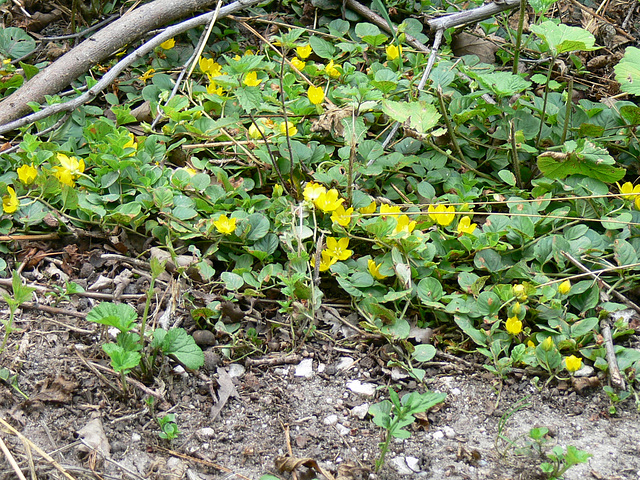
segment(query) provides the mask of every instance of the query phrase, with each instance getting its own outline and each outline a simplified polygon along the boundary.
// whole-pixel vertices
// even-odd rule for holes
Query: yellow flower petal
[[[258,79],[257,77],[257,73],[256,71],[252,71],[245,75],[243,82],[246,85],[250,87],[254,87],[259,85],[262,81],[262,79]]]
[[[11,187],[7,185],[7,191],[8,195],[2,197],[3,211],[9,214],[13,213],[19,208],[20,202],[16,194],[15,190]]]
[[[36,178],[38,173],[36,168],[32,165],[23,165],[17,169],[18,177],[23,184],[28,185],[32,183]]]
[[[219,217],[219,220],[212,222],[218,232],[225,235],[229,235],[235,232],[237,218],[229,218],[224,214]]]
[[[505,327],[508,333],[512,335],[518,335],[522,330],[522,322],[518,319],[517,315],[513,317],[509,317],[505,323]]]
[[[296,52],[299,57],[304,60],[305,59],[309,57],[312,52],[312,48],[308,43],[307,45],[301,46],[296,47]]]
[[[377,264],[374,260],[370,259],[368,261],[368,270],[371,275],[376,279],[381,280],[388,277],[385,275],[381,274],[379,270],[380,270],[381,264]]]
[[[574,372],[578,370],[582,367],[582,358],[572,355],[566,358],[565,359],[565,363],[566,369],[570,372]]]
[[[308,90],[308,97],[311,103],[315,105],[319,105],[323,102],[325,97],[323,89],[321,87],[311,86],[310,86]]]
[[[343,206],[339,205],[333,212],[331,216],[331,220],[336,223],[344,227],[348,226],[351,220],[351,216],[354,210],[353,208],[348,208],[350,209],[345,210]]]
[[[172,38],[168,40],[160,44],[160,47],[165,50],[169,50],[175,47],[175,40]]]

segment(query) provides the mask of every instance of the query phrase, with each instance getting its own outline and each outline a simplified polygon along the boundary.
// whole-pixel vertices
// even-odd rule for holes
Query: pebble
[[[369,403],[366,403],[356,406],[351,409],[351,415],[356,417],[362,420],[365,418],[368,412],[369,407]]]
[[[336,414],[332,414],[328,416],[323,420],[323,423],[328,426],[336,425],[338,421],[338,417]]]
[[[451,439],[455,438],[456,434],[455,430],[451,427],[450,426],[446,426],[443,428],[444,434],[447,438]]]
[[[453,387],[450,391],[451,394],[457,396],[461,394],[462,393],[460,389],[456,387],[454,389]]]
[[[296,367],[295,372],[295,376],[300,377],[311,378],[313,375],[313,359],[309,358],[301,361]]]
[[[376,389],[376,385],[371,383],[362,383],[358,380],[353,380],[346,383],[348,389],[357,394],[365,396],[374,396]]]
[[[395,468],[398,473],[402,475],[412,475],[420,471],[419,468],[415,470],[411,467],[417,467],[419,460],[414,457],[407,457],[399,456],[394,458],[390,461],[390,465]]]
[[[229,366],[228,371],[228,375],[232,378],[238,378],[242,376],[245,372],[245,368],[242,364],[234,363]]]
[[[323,373],[325,370],[327,366],[323,363],[319,363],[317,368],[317,372],[319,373]]]
[[[577,377],[591,377],[594,373],[594,369],[592,366],[588,365],[583,365],[580,369],[575,372],[574,371],[574,376]]]
[[[140,441],[142,437],[137,433],[133,433],[131,437],[131,442],[133,443],[138,442]]]
[[[346,370],[352,366],[355,362],[355,360],[350,357],[340,357],[336,366],[336,370],[338,371],[342,371]]]
[[[215,436],[215,431],[213,428],[209,427],[206,427],[199,429],[196,433],[197,436],[202,439],[209,438],[211,438]]]
[[[445,435],[444,434],[443,432],[438,430],[438,431],[433,432],[432,436],[434,440],[439,440],[443,439]]]
[[[338,423],[336,426],[337,429],[340,435],[345,436],[351,433],[351,429],[346,427],[345,426]]]
[[[393,381],[397,381],[405,379],[409,377],[409,375],[405,370],[398,367],[393,367],[391,371],[391,377]]]

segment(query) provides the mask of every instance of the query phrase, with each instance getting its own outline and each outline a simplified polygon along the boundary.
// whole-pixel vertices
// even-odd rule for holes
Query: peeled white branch
[[[57,94],[97,63],[109,57],[128,44],[134,42],[147,32],[215,3],[218,0],[155,0],[128,13],[86,40],[36,75],[19,89],[0,103],[0,134],[20,127],[62,111],[70,111],[91,100],[114,81],[120,73],[137,59],[148,53],[161,43],[185,31],[210,21],[215,12],[200,15],[168,28],[119,62],[95,85],[81,96],[62,104],[56,104],[23,118],[20,118],[30,111],[29,102],[41,103],[47,95]],[[221,8],[219,12],[219,18],[232,14],[244,8],[257,4],[261,0],[239,0]]]

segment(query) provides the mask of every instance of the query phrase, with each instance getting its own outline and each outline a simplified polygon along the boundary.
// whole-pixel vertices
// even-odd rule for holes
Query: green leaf
[[[384,401],[374,404],[369,407],[368,413],[373,416],[373,420],[374,424],[382,428],[387,429],[390,427],[391,420],[390,415],[393,407],[392,403],[388,400],[384,400]]]
[[[0,30],[0,53],[6,58],[13,59],[20,58],[32,52],[37,47],[35,40],[29,36],[26,32],[19,28],[13,27],[6,27]]]
[[[421,279],[417,286],[417,293],[419,298],[426,304],[439,301],[443,295],[443,289],[441,283],[436,279],[432,277],[428,277]]]
[[[628,47],[625,51],[624,57],[622,59],[614,68],[616,81],[620,83],[622,91],[635,95],[640,95],[640,49],[635,47]]]
[[[313,36],[309,37],[309,43],[312,48],[313,52],[320,57],[329,60],[334,58],[336,49],[331,43],[318,36]]]
[[[425,362],[429,361],[434,357],[436,353],[436,348],[432,345],[425,344],[415,345],[415,349],[412,354],[413,360],[420,362]]]
[[[501,71],[483,74],[478,74],[474,76],[481,86],[500,97],[512,96],[525,90],[531,86],[531,83],[520,76],[512,74],[513,73]]]
[[[538,156],[537,163],[538,167],[545,176],[550,179],[563,179],[570,175],[579,174],[608,183],[613,183],[623,178],[626,173],[626,169],[614,167],[615,161],[605,148],[600,147],[586,139],[580,139],[576,141],[567,141],[563,146],[563,152],[545,152]]]
[[[266,236],[269,231],[270,227],[270,222],[268,218],[264,215],[259,213],[255,213],[250,215],[247,219],[248,223],[251,227],[247,237],[248,240],[256,241]]]
[[[620,239],[616,239],[613,243],[614,256],[616,261],[619,266],[624,267],[628,265],[634,264],[638,262],[638,257],[636,251],[630,243],[624,240]]]
[[[225,288],[230,291],[234,291],[240,289],[244,285],[244,281],[242,277],[236,273],[230,272],[221,272],[221,278],[224,283],[225,281]]]
[[[109,302],[103,302],[94,307],[87,315],[86,319],[89,321],[114,327],[122,332],[126,332],[130,330],[137,319],[137,313],[134,308],[127,304],[116,304]]]
[[[173,355],[186,367],[194,370],[200,368],[204,363],[204,355],[201,349],[195,342],[192,336],[187,333],[183,328],[172,328],[163,335],[161,346],[162,351],[166,355]],[[154,337],[157,331],[162,331],[162,329],[155,329]]]
[[[441,116],[437,111],[434,105],[428,103],[423,101],[405,102],[400,102],[385,100],[382,103],[383,112],[397,122],[403,123],[408,121],[410,127],[421,133],[425,133],[436,125]]]
[[[102,346],[102,349],[108,354],[111,359],[111,367],[117,372],[127,373],[131,370],[139,365],[142,356],[137,351],[126,350],[122,347],[113,343],[107,343]]]
[[[586,30],[578,27],[571,27],[564,24],[557,25],[553,22],[547,21],[537,25],[531,25],[530,30],[546,42],[553,53],[554,57],[562,53],[580,50],[581,51],[588,51],[597,50],[599,47],[594,47],[595,37]]]
[[[555,0],[529,0],[529,4],[534,10],[536,14],[544,14],[549,8],[552,5],[557,1]]]
[[[238,101],[240,105],[244,110],[247,113],[260,109],[263,102],[263,99],[259,87],[239,87],[234,90],[234,94]]]
[[[454,320],[456,324],[460,327],[463,332],[467,335],[478,345],[483,346],[487,346],[487,336],[481,331],[475,328],[472,324],[469,318],[465,315],[454,315]]]

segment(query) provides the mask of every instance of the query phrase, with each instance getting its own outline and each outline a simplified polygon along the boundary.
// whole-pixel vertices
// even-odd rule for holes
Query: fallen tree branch
[[[432,31],[457,27],[480,21],[491,17],[503,11],[511,9],[519,5],[520,0],[498,0],[491,3],[470,10],[439,17],[430,20],[426,22],[429,27]]]
[[[165,41],[185,31],[209,22],[213,16],[214,12],[204,14],[167,28],[116,64],[98,83],[82,95],[65,103],[52,105],[26,117],[19,118],[29,111],[28,102],[42,103],[46,95],[56,94],[89,69],[93,65],[109,57],[124,46],[137,40],[145,33],[214,3],[216,0],[156,0],[127,14],[89,38],[32,78],[19,89],[0,103],[0,134],[15,129],[59,112],[70,111],[92,100],[103,90],[113,82],[124,69]],[[261,0],[239,0],[221,8],[218,17],[221,18],[257,3]]]

